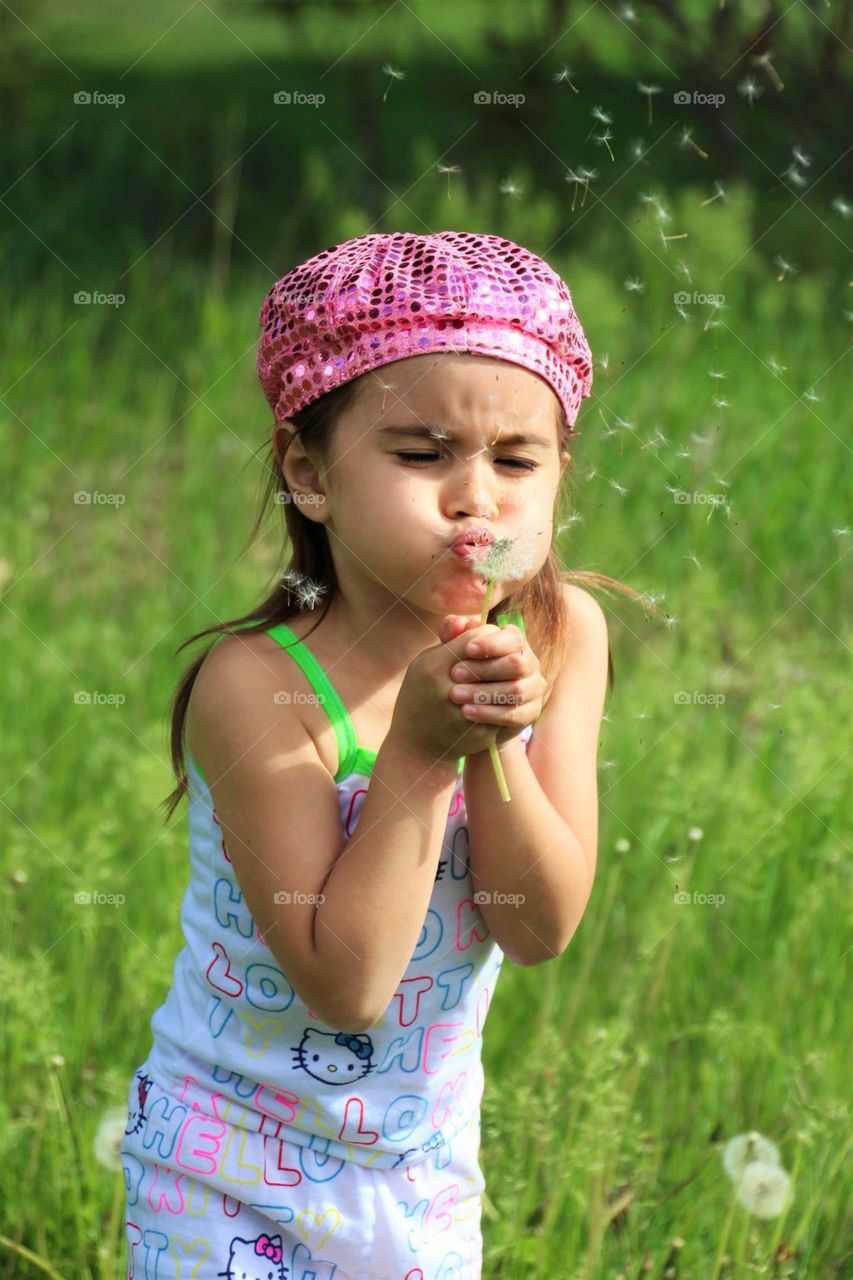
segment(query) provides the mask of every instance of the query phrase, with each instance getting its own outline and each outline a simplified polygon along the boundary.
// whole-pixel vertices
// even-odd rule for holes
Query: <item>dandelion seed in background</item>
[[[758,55],[752,55],[751,61],[767,72],[775,85],[778,91],[784,90],[784,84],[772,64],[771,57],[771,52],[769,49]]]
[[[98,1126],[93,1142],[93,1150],[95,1158],[102,1166],[112,1171],[120,1169],[120,1150],[128,1123],[128,1112],[126,1107],[115,1107],[105,1112]]]
[[[792,149],[792,153],[797,163],[801,165],[803,168],[807,168],[811,166],[812,162],[811,158],[804,153],[801,148],[794,146]]]
[[[668,248],[669,241],[688,238],[689,233],[681,233],[668,235],[664,233],[663,229],[659,227],[659,237],[665,248]]]
[[[773,259],[774,264],[778,266],[780,270],[780,274],[776,277],[779,282],[785,279],[788,274],[796,274],[798,268],[794,265],[789,263],[780,255],[776,255]]]
[[[814,402],[819,402],[822,398],[815,393],[813,388],[809,388],[805,391],[804,391],[801,398]]]
[[[291,595],[297,598],[299,610],[314,608],[327,590],[327,585],[314,583],[311,579],[294,569],[289,569],[281,577],[281,583],[287,587]]]
[[[681,134],[676,144],[682,149],[689,146],[703,159],[707,160],[709,157],[692,139],[692,130],[687,128],[686,126],[682,126]]]
[[[654,95],[661,92],[661,86],[639,82],[638,81],[637,86],[638,91],[647,97],[648,115],[648,125],[652,126],[652,99]]]
[[[695,553],[686,553],[685,558],[689,560],[701,571],[701,565]]]
[[[763,92],[763,87],[759,85],[752,77],[747,77],[738,83],[737,90],[740,94],[748,99],[751,108],[756,98],[760,97]]]
[[[806,186],[808,181],[806,176],[797,169],[795,164],[791,164],[785,170],[781,172],[779,176],[784,178],[788,178],[792,185],[802,188]]]
[[[725,201],[727,199],[725,191],[723,187],[719,181],[714,181],[714,194],[704,201],[700,202],[700,207],[704,207],[709,204],[718,199]]]
[[[643,293],[645,290],[645,283],[640,281],[639,278],[629,277],[623,282],[625,291]]]
[[[703,837],[704,833],[702,829],[696,826],[693,826],[688,829],[687,838],[691,843],[698,843]]]
[[[853,206],[850,206],[840,195],[836,195],[830,203],[830,207],[839,212],[844,219],[848,219],[853,211]]]
[[[597,145],[602,143],[607,146],[608,153],[610,154],[611,160],[615,162],[615,158],[609,145],[612,135],[611,131],[608,128],[602,135],[594,134],[593,136],[593,140]]]
[[[724,372],[713,369],[707,371],[709,377],[719,380],[719,379],[723,379],[728,375]]]
[[[393,384],[384,382],[377,374],[377,379],[379,387],[382,389],[383,393],[382,412],[385,413],[387,393],[393,390]]]
[[[402,70],[396,69],[387,62],[382,69],[384,74],[391,78],[388,86],[383,97],[383,102],[387,100],[388,94],[395,80],[402,80],[406,78],[406,74]]]
[[[648,149],[645,145],[644,139],[633,139],[629,145],[629,155],[635,163],[643,161]]]
[[[505,180],[500,184],[499,189],[502,194],[506,194],[516,198],[520,197],[523,193],[523,189],[510,180]]]
[[[692,275],[688,264],[682,259],[680,259],[677,264],[677,271],[686,278],[687,283],[692,283]]]
[[[598,359],[598,366],[602,373],[606,374],[609,366],[609,353],[603,351]]]
[[[606,126],[613,123],[612,118],[606,114],[602,107],[596,105],[590,110],[594,120]],[[592,135],[595,125],[593,125],[585,141],[589,141]]]
[[[457,165],[447,166],[440,164],[436,166],[439,173],[448,174],[448,199],[451,200],[450,181],[450,175],[461,173],[461,166]]]
[[[727,399],[716,396],[712,398],[712,404],[717,408],[726,408],[730,406],[730,402]]]
[[[636,13],[632,6],[624,5],[620,7],[619,15],[625,23],[636,22]]]
[[[769,368],[778,378],[782,372],[787,372],[787,366],[783,365],[772,355],[767,358],[766,363]]]
[[[615,842],[614,847],[615,851],[623,854],[628,852],[631,847],[630,841],[624,837],[619,837]]]
[[[566,82],[576,94],[580,91],[577,88],[572,82],[571,77],[574,73],[568,66],[564,64],[563,69],[553,77],[556,83]]]
[[[564,176],[566,181],[575,185],[575,192],[573,195],[571,209],[574,213],[577,188],[580,184],[584,186],[584,195],[581,206],[583,207],[586,197],[586,192],[589,186],[589,182],[598,176],[596,170],[588,170],[580,165],[576,171],[569,168]]]

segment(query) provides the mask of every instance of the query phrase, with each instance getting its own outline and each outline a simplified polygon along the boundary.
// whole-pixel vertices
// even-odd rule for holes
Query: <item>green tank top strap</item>
[[[282,622],[271,628],[266,633],[290,653],[302,670],[331,722],[337,741],[339,766],[335,778],[336,784],[352,772],[371,776],[377,753],[362,746],[358,742],[353,724],[344,704],[320,663],[286,623]],[[526,635],[523,618],[518,610],[497,615],[498,626],[513,622]],[[458,760],[458,775],[464,771],[465,756]]]
[[[331,723],[337,740],[339,765],[335,780],[339,781],[348,774],[354,771],[370,773],[376,754],[365,749],[358,744],[353,724],[344,704],[323,668],[313,654],[296,636],[290,627],[283,622],[266,631],[269,635],[286,649],[301,668]]]

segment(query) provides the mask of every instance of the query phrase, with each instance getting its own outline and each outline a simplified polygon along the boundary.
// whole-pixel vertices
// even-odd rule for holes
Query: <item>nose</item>
[[[461,474],[460,470],[453,468],[455,474],[449,482],[450,488],[447,506],[451,518],[456,519],[465,516],[471,516],[492,520],[497,519],[500,514],[498,494],[499,478],[492,475],[484,477],[480,468],[479,459],[472,462],[475,475]],[[484,466],[491,468],[488,460]]]

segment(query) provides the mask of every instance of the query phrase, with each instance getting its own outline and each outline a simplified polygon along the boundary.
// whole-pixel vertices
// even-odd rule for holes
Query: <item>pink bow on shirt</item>
[[[282,1251],[281,1247],[273,1244],[270,1238],[266,1234],[262,1234],[257,1239],[255,1243],[255,1248],[257,1255],[266,1256],[276,1263],[280,1263],[282,1258]]]

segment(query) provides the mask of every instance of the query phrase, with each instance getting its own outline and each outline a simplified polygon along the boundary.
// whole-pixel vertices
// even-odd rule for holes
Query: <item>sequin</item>
[[[263,391],[277,421],[285,421],[321,395],[385,363],[430,351],[470,352],[507,360],[531,370],[547,380],[560,400],[571,436],[582,400],[591,395],[593,358],[566,283],[543,259],[511,241],[478,233],[446,231],[423,235],[405,232],[365,235],[331,246],[287,272],[269,291],[260,309],[257,369]]]

